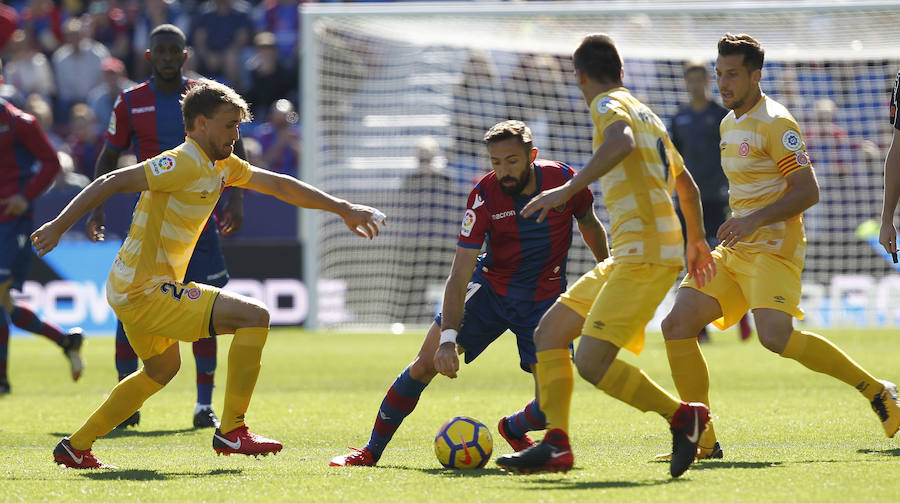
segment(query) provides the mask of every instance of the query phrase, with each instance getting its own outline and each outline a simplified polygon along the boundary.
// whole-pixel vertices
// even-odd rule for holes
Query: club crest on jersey
[[[596,105],[596,109],[598,114],[604,114],[609,111],[613,104],[613,99],[609,97],[603,97],[598,101]]]
[[[796,153],[796,162],[799,166],[804,167],[810,164],[810,159],[805,151],[801,151]]]
[[[465,213],[460,232],[462,236],[469,237],[476,221],[476,216],[475,212],[471,209],[467,209]]]
[[[176,162],[173,157],[167,155],[157,158],[151,159],[148,163],[152,173],[157,176],[174,169]]]
[[[740,144],[738,152],[741,157],[745,157],[749,155],[751,149],[749,141],[749,139],[744,139],[742,143]]]
[[[783,133],[782,140],[783,146],[787,149],[791,151],[795,151],[799,150],[802,146],[802,141],[798,132],[794,130],[788,130]]]

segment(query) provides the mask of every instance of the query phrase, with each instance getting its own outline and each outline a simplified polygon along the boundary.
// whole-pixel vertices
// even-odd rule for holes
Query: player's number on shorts
[[[179,287],[173,283],[163,283],[160,288],[160,289],[163,294],[169,295],[175,300],[180,301],[184,292],[185,288]]]

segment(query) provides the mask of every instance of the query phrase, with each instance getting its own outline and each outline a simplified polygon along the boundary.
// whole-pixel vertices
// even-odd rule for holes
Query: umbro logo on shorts
[[[773,299],[776,303],[782,304],[785,302],[785,298],[783,296],[777,295],[778,296],[774,296]]]
[[[605,323],[601,321],[595,321],[593,324],[594,328],[598,330],[602,330],[605,326]]]

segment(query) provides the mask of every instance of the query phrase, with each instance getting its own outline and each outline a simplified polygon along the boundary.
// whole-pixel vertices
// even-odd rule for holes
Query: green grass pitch
[[[80,471],[60,469],[52,461],[51,451],[58,439],[77,428],[115,383],[112,338],[89,338],[84,347],[89,366],[81,382],[71,383],[64,359],[53,345],[40,338],[15,338],[10,345],[11,396],[0,397],[0,501],[457,501],[645,501],[652,502],[791,501],[896,501],[896,479],[900,471],[900,437],[888,440],[867,402],[850,387],[765,351],[757,342],[740,343],[735,332],[713,333],[713,342],[703,347],[711,370],[713,414],[726,459],[696,463],[681,479],[671,480],[666,463],[652,461],[654,454],[668,451],[671,439],[666,423],[656,415],[640,413],[577,380],[573,397],[572,438],[577,465],[570,473],[514,476],[501,472],[491,459],[486,469],[466,472],[442,469],[433,455],[432,438],[443,422],[456,415],[470,415],[486,423],[494,436],[494,457],[511,451],[494,430],[499,417],[520,409],[533,394],[532,378],[518,369],[513,337],[506,334],[454,380],[437,377],[397,433],[377,468],[331,468],[328,459],[366,442],[376,411],[389,384],[417,352],[422,332],[402,335],[311,333],[287,328],[272,331],[263,356],[263,367],[247,420],[253,430],[284,442],[285,450],[273,458],[217,457],[211,447],[211,431],[191,429],[195,371],[189,345],[182,345],[182,371],[168,387],[144,403],[140,427],[99,439],[93,450],[102,460],[120,466],[119,471]],[[900,338],[894,330],[831,330],[823,333],[877,376],[900,380]],[[660,334],[649,333],[643,355],[624,355],[670,391],[674,391]],[[229,336],[219,343],[219,371],[213,405],[221,412]]]

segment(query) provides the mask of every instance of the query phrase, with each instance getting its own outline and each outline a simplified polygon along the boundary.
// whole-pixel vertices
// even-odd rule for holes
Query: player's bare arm
[[[377,209],[364,205],[354,204],[342,199],[337,198],[301,181],[289,176],[270,172],[263,169],[251,166],[252,175],[250,179],[243,187],[273,196],[285,202],[300,207],[312,209],[320,209],[332,212],[340,216],[351,231],[360,236],[371,239],[380,234],[379,224],[384,227],[386,223],[385,215]]]
[[[718,229],[717,236],[723,246],[731,247],[740,240],[756,231],[759,227],[773,223],[786,220],[801,213],[818,202],[819,196],[818,184],[812,168],[795,171],[787,176],[788,190],[779,200],[745,217],[731,217]]]
[[[564,204],[580,190],[584,188],[610,171],[637,147],[632,129],[625,120],[619,120],[608,126],[604,131],[604,142],[599,146],[585,166],[568,182],[554,189],[543,191],[532,199],[523,209],[521,215],[526,218],[538,213],[537,222],[543,222],[550,210]]]
[[[690,172],[686,168],[675,178],[675,187],[679,200],[681,211],[684,217],[687,242],[685,252],[685,256],[688,276],[693,276],[699,287],[703,286],[716,274],[716,267],[706,240],[703,219],[702,207],[699,190]]]
[[[606,230],[595,214],[593,207],[591,207],[584,216],[576,220],[580,232],[585,243],[591,251],[597,262],[601,262],[609,257],[609,250]]]
[[[894,217],[900,196],[900,131],[895,128],[893,132],[892,142],[887,153],[884,169],[884,196],[879,241],[888,253],[896,253],[898,249],[896,228],[894,224]]]
[[[457,246],[449,277],[445,285],[442,308],[441,330],[458,330],[462,319],[468,283],[474,270],[480,249]],[[451,378],[456,378],[459,367],[456,343],[446,342],[439,345],[434,357],[434,367],[437,372]]]
[[[242,227],[244,217],[243,206],[243,189],[238,187],[230,187],[229,196],[222,209],[222,218],[219,224],[219,230],[224,235],[232,235],[239,231]],[[233,149],[233,153],[243,160],[246,160],[246,153],[242,142],[239,138],[234,144]]]
[[[105,213],[101,203],[89,213],[86,223],[86,234],[91,241],[103,241],[105,238]],[[95,180],[115,170],[120,156],[120,152],[104,144],[96,162],[94,170],[94,178]]]
[[[38,256],[43,256],[55,248],[62,234],[66,231],[83,215],[103,202],[115,193],[128,192],[142,192],[149,189],[143,164],[137,164],[114,171],[96,179],[79,193],[61,212],[56,218],[44,224],[30,236]]]

